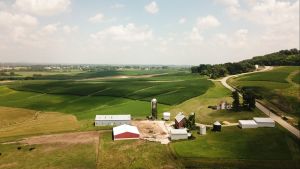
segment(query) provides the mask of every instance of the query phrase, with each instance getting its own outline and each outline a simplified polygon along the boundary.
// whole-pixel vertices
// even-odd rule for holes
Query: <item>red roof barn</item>
[[[177,129],[181,128],[185,128],[186,123],[186,119],[184,115],[182,114],[184,113],[180,113],[176,115],[175,120],[175,128]]]
[[[113,128],[113,134],[114,140],[118,140],[133,139],[139,139],[140,134],[137,128],[137,127],[125,124],[118,126]]]

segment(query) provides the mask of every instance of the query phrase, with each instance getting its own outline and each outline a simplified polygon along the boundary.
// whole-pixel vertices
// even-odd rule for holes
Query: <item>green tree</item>
[[[255,108],[255,98],[256,98],[253,92],[249,90],[245,90],[244,88],[243,93],[243,107],[249,110],[251,110]]]
[[[240,104],[239,95],[237,91],[236,90],[232,92],[232,96],[233,100],[232,104],[234,112],[235,111],[239,111],[240,109]]]

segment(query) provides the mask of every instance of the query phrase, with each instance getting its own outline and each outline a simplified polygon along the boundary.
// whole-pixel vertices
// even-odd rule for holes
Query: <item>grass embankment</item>
[[[186,167],[190,168],[202,166],[204,168],[214,168],[219,166],[223,168],[262,168],[266,169],[283,168],[287,169],[300,167],[298,160],[300,160],[300,146],[297,139],[293,138],[287,132],[280,128],[268,128],[246,129],[241,129],[237,127],[227,127],[222,129],[222,132],[211,132],[209,129],[207,135],[201,136],[194,132],[195,139],[193,140],[175,142],[170,145],[173,151],[181,160]]]
[[[158,143],[141,140],[130,140],[114,141],[113,142],[111,132],[102,133],[100,140],[99,155],[98,162],[98,167],[96,168],[103,169],[123,169],[132,168],[155,169],[163,169],[161,168],[170,169],[176,169],[182,168],[182,165],[175,160],[168,150],[168,145],[162,145]]]
[[[261,97],[263,102],[264,102],[275,111],[278,109],[280,113],[296,118],[295,122],[296,124],[300,117],[300,106],[299,83],[297,83],[297,79],[299,79],[299,72],[300,66],[286,66],[284,67],[276,67],[272,70],[267,72],[263,72],[255,73],[234,78],[230,79],[229,82],[233,85],[239,88],[245,87],[251,89],[260,97]]]

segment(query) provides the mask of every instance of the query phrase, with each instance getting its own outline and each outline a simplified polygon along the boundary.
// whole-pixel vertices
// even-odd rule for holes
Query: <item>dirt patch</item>
[[[139,130],[141,139],[145,139],[151,141],[164,142],[167,138],[168,140],[169,135],[165,125],[165,122],[163,121],[154,121],[144,120],[142,121],[132,121],[132,125],[136,126],[138,129]]]
[[[14,162],[14,163],[0,164],[0,169],[16,167],[18,164],[19,163]]]
[[[75,144],[81,144],[94,143],[98,143],[99,141],[99,132],[93,131],[91,132],[81,132],[71,133],[57,134],[38,136],[30,137],[20,141],[20,143],[25,144],[33,145],[34,144],[52,144],[56,143]]]

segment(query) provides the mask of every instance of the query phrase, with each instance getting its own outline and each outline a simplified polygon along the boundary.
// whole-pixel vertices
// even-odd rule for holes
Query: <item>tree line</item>
[[[194,73],[198,73],[201,75],[205,75],[213,79],[226,76],[227,75],[231,75],[236,74],[243,73],[256,70],[255,69],[255,65],[266,66],[299,66],[300,64],[300,50],[296,49],[292,49],[288,50],[282,50],[278,52],[273,53],[262,56],[258,56],[251,58],[253,59],[244,60],[239,62],[233,63],[217,64],[213,65],[209,64],[200,64],[199,66],[195,66],[191,67],[191,72]]]

